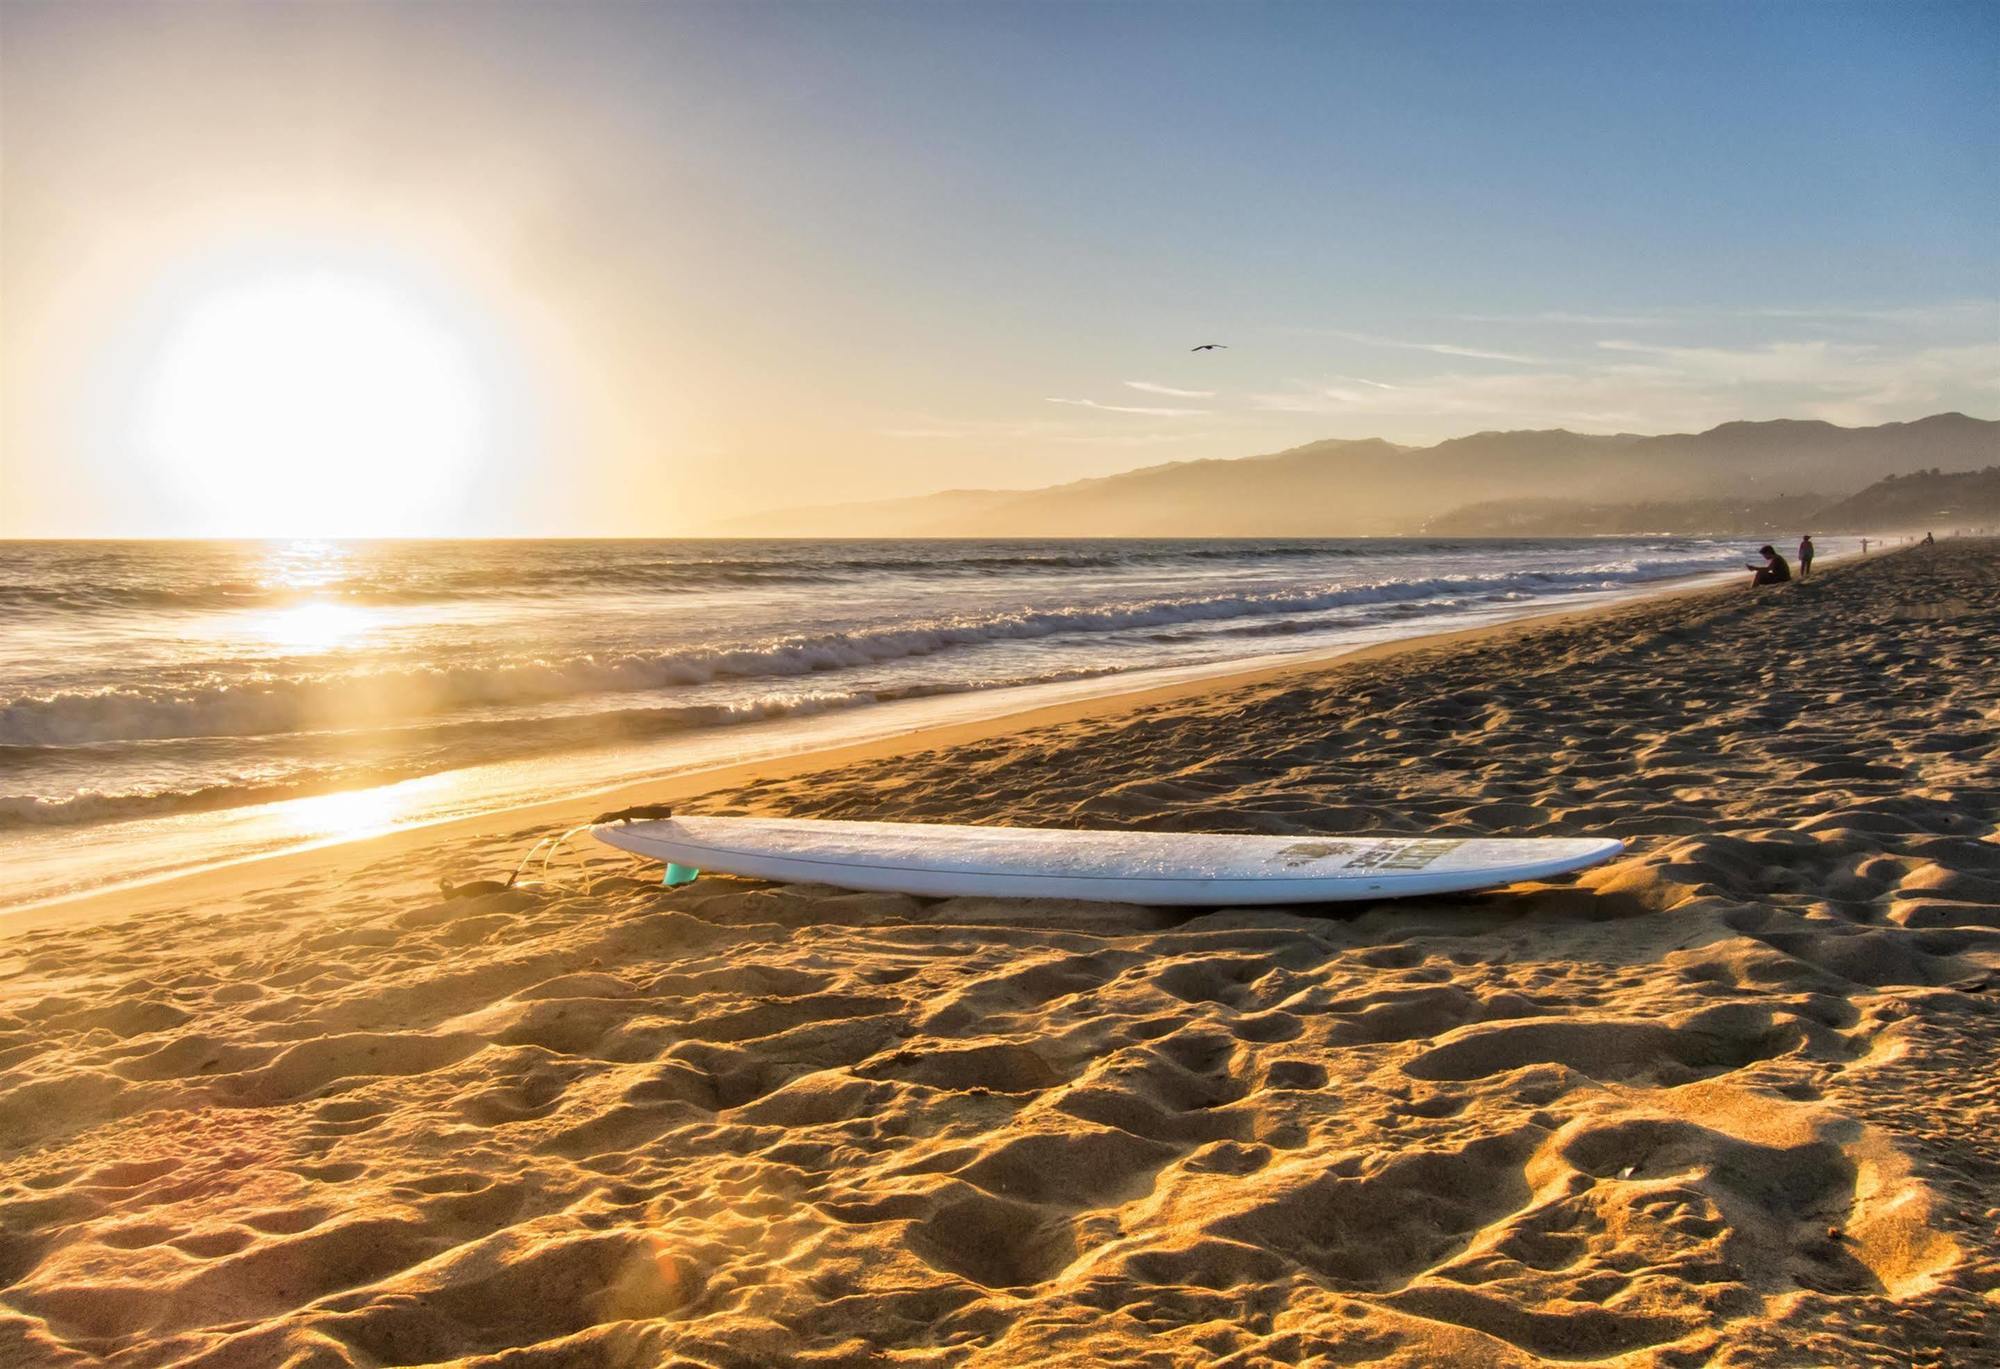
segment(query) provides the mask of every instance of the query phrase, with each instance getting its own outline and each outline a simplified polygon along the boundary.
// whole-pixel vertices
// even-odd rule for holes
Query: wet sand
[[[1954,543],[1841,565],[1776,591],[1690,594],[917,749],[735,786],[687,806],[703,811],[1254,832],[1628,836],[1628,857],[1568,883],[1300,914],[911,899],[708,878],[682,890],[594,843],[541,887],[446,902],[437,874],[502,872],[551,817],[415,834],[142,892],[0,939],[0,1363],[218,1366],[1107,1363],[1200,1364],[1979,1364],[2000,1353],[2000,667],[2000,545]]]

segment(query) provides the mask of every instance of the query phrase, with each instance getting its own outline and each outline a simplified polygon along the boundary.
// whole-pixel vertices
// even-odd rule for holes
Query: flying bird
[[[1223,344],[1204,344],[1193,347],[1189,350],[1196,352],[1206,350],[1227,349],[1227,345]]]

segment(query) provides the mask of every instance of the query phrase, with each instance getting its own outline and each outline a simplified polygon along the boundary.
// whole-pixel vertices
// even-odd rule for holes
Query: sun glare
[[[342,645],[369,626],[369,616],[360,608],[342,603],[314,600],[275,610],[263,619],[263,631],[266,638],[275,645],[301,651],[327,651]]]
[[[177,499],[204,531],[242,535],[387,535],[425,531],[428,518],[449,508],[471,472],[492,420],[493,398],[482,382],[470,342],[434,302],[358,271],[295,268],[215,286],[188,301],[166,328],[139,407],[139,444]]]
[[[291,801],[282,807],[288,826],[297,834],[317,839],[359,837],[388,829],[409,810],[413,790],[423,781],[362,790],[338,792]]]

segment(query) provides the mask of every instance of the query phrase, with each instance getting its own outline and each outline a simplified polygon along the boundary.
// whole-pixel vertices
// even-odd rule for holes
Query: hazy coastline
[[[1556,536],[1588,534],[1731,535],[1775,527],[1854,534],[1990,527],[2000,520],[2000,499],[1991,474],[2000,445],[2000,422],[1954,412],[1866,427],[1790,419],[1727,422],[1700,432],[1576,432],[1565,429],[1484,431],[1425,445],[1370,438],[1320,440],[1262,455],[1173,461],[1036,489],[958,490],[828,506],[769,510],[727,520],[717,530],[765,535],[1226,537],[1233,536]],[[1937,477],[1941,469],[1958,473],[1979,490],[1940,489],[1939,497],[1908,504],[1884,487],[1892,478]]]

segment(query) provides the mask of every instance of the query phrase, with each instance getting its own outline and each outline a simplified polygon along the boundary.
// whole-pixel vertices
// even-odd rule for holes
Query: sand
[[[1303,914],[911,899],[711,878],[672,892],[628,858],[596,848],[546,886],[447,902],[436,875],[502,871],[546,821],[434,832],[151,890],[0,940],[0,1364],[168,1365],[1142,1364],[2000,1364],[2000,668],[2000,545],[1951,543],[1845,565],[1779,590],[1690,595],[1332,666],[727,789],[691,806],[707,811],[1290,833],[1620,834],[1629,856],[1567,883]]]

